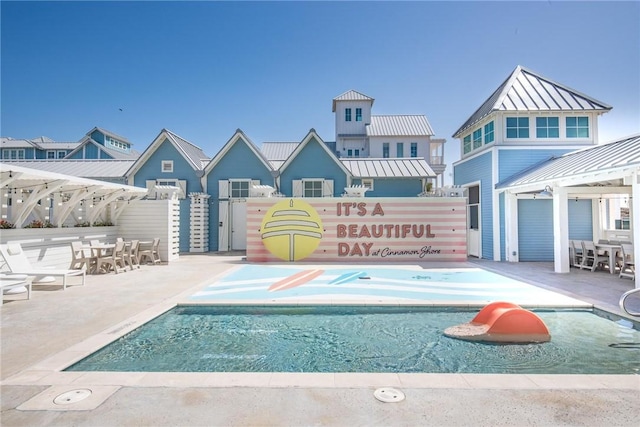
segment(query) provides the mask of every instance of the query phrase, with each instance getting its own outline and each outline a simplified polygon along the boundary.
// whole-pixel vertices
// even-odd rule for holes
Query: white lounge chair
[[[27,299],[30,299],[31,295],[32,285],[32,279],[26,275],[8,275],[0,274],[0,291],[2,294],[2,298],[4,302],[4,298],[5,290],[16,290],[19,292],[25,292],[18,289],[25,288],[27,293]]]
[[[0,252],[7,266],[10,270],[12,274],[21,274],[31,276],[47,276],[62,277],[63,289],[66,289],[68,277],[77,276],[81,276],[83,286],[85,284],[86,272],[84,268],[80,270],[55,269],[41,268],[34,268],[27,257],[19,243],[9,243],[0,245]]]

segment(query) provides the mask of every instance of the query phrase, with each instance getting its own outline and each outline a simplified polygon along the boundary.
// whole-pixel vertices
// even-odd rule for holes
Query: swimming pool
[[[462,341],[443,336],[442,331],[450,326],[470,321],[478,310],[448,309],[432,307],[290,306],[180,306],[169,311],[68,368],[67,371],[211,372],[344,372],[467,373],[640,374],[640,332],[625,321],[615,322],[599,317],[589,310],[535,310],[551,331],[552,341],[543,344],[495,345]]]

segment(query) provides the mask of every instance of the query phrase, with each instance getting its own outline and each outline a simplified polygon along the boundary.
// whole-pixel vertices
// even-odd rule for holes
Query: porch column
[[[640,183],[640,174],[636,171],[632,176],[632,188],[631,211],[630,213],[631,217],[632,240],[634,251],[634,260],[640,260]],[[635,288],[640,288],[640,284],[636,274],[635,281]]]
[[[569,230],[567,189],[563,187],[555,187],[553,190],[553,217],[554,239],[554,271],[557,273],[567,273],[570,271],[569,256]]]
[[[507,191],[505,193],[505,257],[508,262],[518,262],[519,258],[518,247],[519,249],[518,230],[518,200],[515,194]]]

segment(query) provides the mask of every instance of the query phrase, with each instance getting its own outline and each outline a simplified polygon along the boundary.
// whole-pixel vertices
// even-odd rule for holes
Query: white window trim
[[[173,160],[162,160],[161,165],[161,172],[164,173],[173,173],[174,169],[174,167]],[[168,167],[168,169],[165,168]]]
[[[372,178],[364,178],[361,180],[361,184],[369,189],[369,191],[373,191],[374,189],[374,179]]]
[[[230,179],[229,182],[229,198],[239,199],[250,197],[252,184],[251,185],[252,180],[250,179]],[[241,183],[244,182],[248,183],[247,192],[247,196],[234,196],[233,193],[234,189],[233,188],[233,183]]]

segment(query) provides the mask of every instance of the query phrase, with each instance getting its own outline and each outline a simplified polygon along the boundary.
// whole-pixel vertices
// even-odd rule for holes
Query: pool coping
[[[498,389],[640,389],[640,376],[631,374],[489,374],[467,373],[345,373],[225,372],[172,372],[64,371],[68,367],[153,319],[178,306],[310,306],[314,305],[333,306],[394,306],[479,308],[486,304],[476,302],[460,302],[372,298],[356,300],[311,298],[260,300],[193,301],[188,298],[213,280],[232,273],[238,266],[219,274],[116,324],[1,381],[0,385],[68,387],[72,388],[113,386],[120,387],[170,387],[189,388],[208,387],[314,388],[398,387],[403,388]],[[602,310],[575,297],[577,304],[537,304],[522,306],[527,308],[556,309],[568,308]]]

